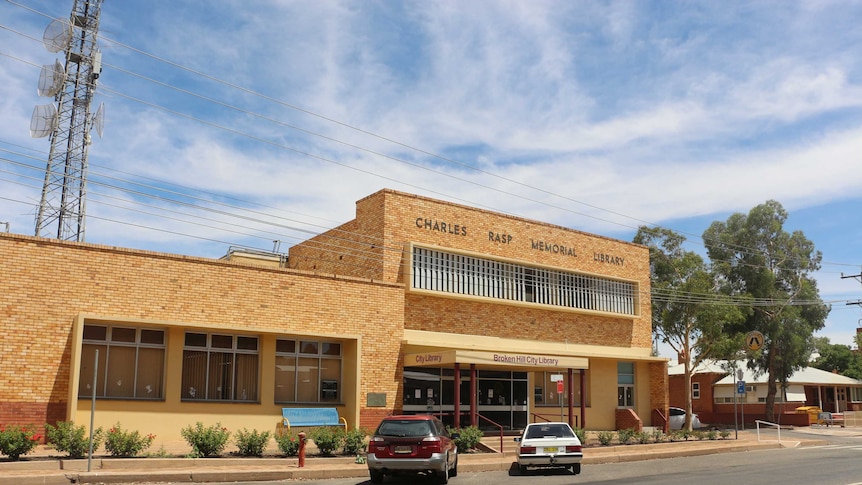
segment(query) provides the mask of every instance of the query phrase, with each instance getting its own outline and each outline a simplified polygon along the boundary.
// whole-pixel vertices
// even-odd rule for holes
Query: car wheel
[[[576,475],[581,473],[581,465],[582,464],[579,463],[571,465],[571,469],[572,473]]]
[[[456,454],[455,458],[455,462],[449,474],[450,477],[456,477],[458,474],[458,457]]]
[[[439,483],[444,484],[442,485],[448,484],[449,480],[449,466],[448,455],[442,471],[438,474]]]
[[[380,471],[374,470],[369,470],[370,474],[370,481],[373,483],[378,484],[383,483],[384,478],[384,474]]]

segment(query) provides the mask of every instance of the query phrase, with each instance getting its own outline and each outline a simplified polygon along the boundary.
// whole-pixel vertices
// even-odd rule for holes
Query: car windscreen
[[[431,427],[429,422],[425,421],[408,420],[398,421],[384,421],[379,427],[376,434],[383,436],[406,437],[423,436],[427,436],[431,434]]]

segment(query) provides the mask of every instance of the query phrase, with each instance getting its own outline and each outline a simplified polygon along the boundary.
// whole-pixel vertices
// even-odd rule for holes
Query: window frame
[[[184,332],[183,349],[183,365],[181,371],[181,402],[213,402],[260,403],[261,336],[225,331],[201,331],[187,328]],[[195,357],[205,357],[204,362],[192,363]],[[202,345],[197,344],[201,336],[205,337]],[[226,345],[226,338],[230,338],[230,346]],[[229,375],[223,373],[229,365]],[[248,347],[253,341],[255,345],[253,349]],[[191,365],[197,365],[200,369],[192,369]],[[222,371],[221,375],[212,371]],[[228,390],[224,391],[224,386],[229,386]],[[200,386],[203,391],[197,391]],[[223,360],[231,357],[230,361]],[[252,391],[248,392],[250,386]]]
[[[281,337],[276,339],[274,383],[274,403],[279,404],[321,404],[344,405],[344,342],[340,341],[299,337]],[[314,399],[301,399],[299,381],[302,376],[300,370],[303,366],[309,367],[312,360],[317,360],[313,368],[316,385],[313,392]],[[286,372],[294,378],[290,388],[294,399],[285,399],[279,396],[279,386],[290,383],[280,380],[280,372]],[[280,370],[279,366],[288,365],[283,359],[291,362],[292,370]],[[336,370],[323,365],[324,363],[335,364]],[[280,343],[284,343],[288,349],[279,350]],[[337,346],[337,352],[332,352],[334,347]],[[329,368],[329,372],[324,371]]]
[[[636,399],[635,393],[636,375],[636,364],[633,362],[617,362],[618,384],[618,398],[617,409],[630,409],[635,407]],[[624,372],[624,366],[631,366],[631,372]],[[626,378],[631,375],[631,379]],[[624,382],[630,380],[632,382]]]
[[[95,350],[105,351],[98,356],[96,381],[93,387],[96,399],[123,400],[165,401],[167,347],[168,332],[163,328],[136,325],[122,322],[84,322],[82,328],[81,353],[79,364],[78,398],[93,398],[93,392],[87,392],[87,386],[92,384],[93,375],[88,357],[95,356]],[[122,393],[114,394],[110,393],[109,383],[114,383],[117,387],[125,389]],[[104,337],[91,333],[100,329],[104,330]],[[156,335],[160,336],[161,344],[151,340]],[[150,354],[156,358],[142,362]],[[145,384],[139,381],[148,379],[153,381]],[[125,388],[129,378],[132,384]],[[155,364],[155,372],[150,371]]]

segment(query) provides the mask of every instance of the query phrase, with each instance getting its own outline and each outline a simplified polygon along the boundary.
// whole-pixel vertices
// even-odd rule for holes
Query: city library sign
[[[561,368],[584,369],[590,368],[588,359],[583,357],[553,356],[528,353],[508,352],[477,351],[456,349],[408,354],[404,355],[404,366],[448,366],[456,363],[461,364],[474,364],[492,366],[500,366],[526,368]]]

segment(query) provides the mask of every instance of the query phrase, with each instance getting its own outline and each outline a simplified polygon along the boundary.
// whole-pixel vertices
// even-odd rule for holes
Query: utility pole
[[[75,0],[69,20],[57,19],[49,25],[42,40],[47,50],[65,55],[65,63],[45,66],[41,75],[39,95],[54,97],[54,105],[37,106],[31,121],[31,137],[50,136],[51,143],[35,228],[35,235],[79,242],[84,240],[87,167],[87,152],[91,142],[90,131],[94,126],[101,137],[103,113],[101,109],[94,115],[89,111],[101,69],[101,53],[96,44],[102,0]]]
[[[862,320],[860,320],[860,324],[856,331],[856,335],[854,339],[859,349],[862,350],[862,331]],[[851,278],[855,279],[861,283],[862,283],[862,273],[855,275],[844,275],[842,271],[841,276],[842,279]],[[853,302],[847,302],[846,305],[857,305],[862,307],[862,300],[858,300]]]
[[[842,271],[841,276],[842,279],[851,278],[855,279],[861,283],[862,283],[862,273],[855,275],[844,275]],[[849,302],[845,304],[849,305],[857,305],[862,306],[862,300],[858,300],[854,302]]]

